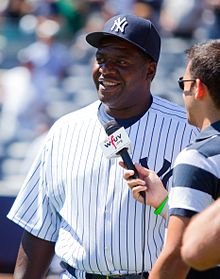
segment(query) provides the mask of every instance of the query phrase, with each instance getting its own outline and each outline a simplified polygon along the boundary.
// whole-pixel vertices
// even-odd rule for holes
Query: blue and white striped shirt
[[[203,210],[220,196],[220,121],[219,121],[207,127],[196,140],[196,141],[183,150],[178,156],[174,166],[173,185],[169,198],[169,215],[176,215],[190,217]]]

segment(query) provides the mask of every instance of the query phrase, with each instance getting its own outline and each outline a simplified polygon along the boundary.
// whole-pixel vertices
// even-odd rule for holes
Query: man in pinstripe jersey
[[[143,166],[152,168],[159,174],[165,185],[169,188],[173,163],[177,155],[191,140],[197,131],[187,123],[184,109],[161,98],[152,96],[150,91],[151,83],[155,75],[160,52],[160,36],[150,21],[130,15],[118,15],[107,21],[102,32],[95,32],[87,35],[86,40],[97,49],[96,60],[93,69],[93,77],[97,88],[99,100],[82,109],[64,116],[55,123],[49,132],[44,144],[29,173],[8,216],[12,220],[24,228],[24,232],[14,273],[16,279],[30,278],[35,279],[43,278],[54,252],[63,260],[66,269],[61,278],[136,278],[147,277],[162,248],[165,226],[163,218],[154,216],[151,206],[145,207],[133,199],[123,177],[123,170],[118,164],[119,158],[106,159],[103,155],[100,144],[106,137],[103,125],[110,120],[114,119],[125,128],[132,142],[132,160],[140,162]],[[142,222],[145,215],[147,222]]]
[[[174,165],[172,190],[169,195],[169,203],[167,235],[164,247],[150,274],[149,279],[199,279],[203,278],[208,279],[216,279],[220,278],[220,267],[218,266],[201,272],[191,269],[186,265],[181,257],[180,251],[182,243],[183,234],[192,216],[208,207],[215,200],[220,197],[220,40],[215,40],[195,45],[186,51],[189,60],[183,77],[179,79],[179,84],[183,92],[183,96],[187,112],[189,122],[194,125],[200,128],[201,132],[195,141],[183,150],[178,156]],[[140,180],[134,180],[127,182],[132,189],[134,197],[140,199],[139,192],[144,190],[143,185],[147,185],[149,189],[157,186],[161,187],[161,182],[151,171],[150,173],[156,183],[151,179],[151,184],[149,184],[149,171],[138,166]],[[163,191],[162,195],[158,188],[162,202],[167,194]],[[126,171],[125,178],[128,179],[133,172]],[[198,264],[202,270],[211,266],[202,267],[202,263]],[[209,233],[213,235],[213,226]],[[188,254],[191,249],[188,244]],[[200,255],[198,255],[198,263],[200,260]],[[210,240],[204,239],[204,243]],[[194,246],[192,240],[190,245]],[[213,249],[212,253],[216,253]],[[194,232],[198,234],[201,232]]]

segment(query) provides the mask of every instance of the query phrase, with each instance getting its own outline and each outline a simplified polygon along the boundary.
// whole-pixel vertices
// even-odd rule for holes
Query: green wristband
[[[162,211],[168,200],[168,195],[162,203],[161,203],[157,209],[155,209],[154,214],[156,215],[160,215]]]

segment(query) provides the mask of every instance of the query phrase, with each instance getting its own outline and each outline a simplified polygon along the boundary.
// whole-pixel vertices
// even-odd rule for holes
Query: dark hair
[[[199,78],[207,87],[209,91],[211,97],[215,103],[216,107],[220,108],[220,39],[215,40],[210,40],[206,42],[196,44],[190,48],[186,50],[187,57],[191,63],[190,71],[192,80],[193,79]]]

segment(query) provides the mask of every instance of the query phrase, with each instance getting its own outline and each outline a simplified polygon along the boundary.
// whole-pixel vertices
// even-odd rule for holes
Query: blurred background
[[[65,114],[85,106],[97,99],[96,91],[92,81],[91,74],[92,61],[95,50],[86,43],[85,36],[88,32],[101,30],[105,21],[115,14],[122,13],[134,14],[152,20],[158,29],[162,37],[162,50],[156,77],[152,85],[152,93],[163,97],[182,105],[182,94],[178,88],[177,79],[184,74],[185,61],[184,50],[196,42],[220,37],[220,0],[112,0],[0,0],[0,278],[6,278],[2,273],[10,275],[13,271],[22,230],[7,220],[6,216],[22,184],[23,180],[49,129],[56,119]],[[50,274],[56,274],[59,270],[58,260],[54,258],[54,264],[51,265]]]

